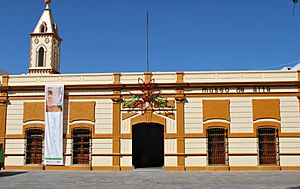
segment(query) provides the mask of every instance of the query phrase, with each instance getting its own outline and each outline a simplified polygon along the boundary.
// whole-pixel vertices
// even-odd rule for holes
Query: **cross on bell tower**
[[[34,30],[31,34],[30,57],[29,74],[55,74],[60,73],[60,50],[62,39],[59,37],[57,24],[54,22],[50,8],[51,0],[44,0],[46,6]]]

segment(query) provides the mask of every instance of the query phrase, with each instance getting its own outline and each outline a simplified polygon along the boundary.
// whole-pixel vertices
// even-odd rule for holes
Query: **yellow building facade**
[[[274,71],[181,72],[165,72],[86,74],[60,74],[59,66],[60,46],[62,41],[58,34],[56,25],[53,21],[49,1],[31,37],[31,48],[29,73],[25,75],[0,75],[0,141],[5,145],[5,158],[4,169],[9,170],[128,170],[140,167],[161,167],[166,170],[300,170],[300,144],[299,89],[300,75],[298,70]],[[63,147],[64,165],[56,166],[43,165],[45,120],[45,84],[64,84],[63,133]],[[147,87],[151,83],[154,90],[160,92],[155,96],[168,104],[168,109],[162,109],[155,106],[151,108],[148,102],[131,110],[125,104],[126,100],[142,87]],[[136,94],[149,93],[149,89]],[[132,102],[137,103],[144,100],[140,99]],[[145,106],[150,107],[141,110]]]

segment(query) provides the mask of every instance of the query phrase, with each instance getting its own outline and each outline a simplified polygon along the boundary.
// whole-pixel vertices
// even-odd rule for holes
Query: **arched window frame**
[[[58,52],[59,50],[57,46],[55,46],[54,51],[54,58],[53,62],[54,60],[54,65],[53,66],[55,70],[58,70],[59,68],[59,53]]]
[[[212,166],[228,166],[229,161],[228,158],[228,129],[225,127],[221,126],[217,126],[219,124],[216,124],[216,126],[208,126],[210,127],[205,128],[205,130],[207,141],[207,165]],[[224,142],[223,140],[224,148],[224,163],[215,163],[210,161],[215,161],[214,159],[210,159],[210,151],[214,151],[210,149],[210,145],[216,145],[210,143],[214,141],[210,141],[209,130],[219,129],[224,131]]]
[[[93,132],[91,128],[87,127],[83,127],[77,126],[71,130],[72,146],[72,164],[76,165],[79,164],[87,165],[91,165],[92,143],[92,136]],[[78,131],[79,130],[84,130],[88,131],[89,143],[88,151],[89,149],[88,157],[88,163],[83,163],[79,161],[86,161],[81,159],[81,158],[85,159],[86,158],[82,157],[77,158],[80,160],[76,160],[75,157],[76,153],[75,155],[74,145],[81,145],[80,146],[80,152],[82,156],[85,153],[83,152],[82,154],[82,149],[84,152],[84,146],[83,146],[85,142],[84,141],[83,142],[81,137],[81,142],[80,142],[77,144],[76,144],[74,140],[75,136],[74,137],[74,132]]]
[[[60,47],[58,47],[57,56],[57,62],[58,60],[57,64],[57,68],[60,69]]]
[[[46,58],[47,50],[45,46],[42,45],[38,47],[36,53],[36,67],[45,67],[46,65]],[[43,54],[42,65],[40,65],[40,51],[42,48],[44,52]]]
[[[26,128],[24,133],[25,135],[26,142],[25,145],[25,163],[28,165],[34,164],[41,165],[43,161],[44,147],[44,130],[39,127],[29,127],[31,128]],[[41,137],[41,141],[38,141],[38,144],[35,144],[34,147],[36,149],[30,149],[30,145],[32,148],[33,144],[30,144],[29,141],[31,139],[38,139],[38,137]],[[32,136],[29,137],[29,133],[36,131],[36,134],[32,134]],[[30,157],[29,158],[30,154],[34,156],[36,157]],[[37,135],[34,138],[33,135]],[[37,152],[38,149],[38,154]]]
[[[40,33],[46,33],[47,31],[47,25],[44,21],[40,26]]]

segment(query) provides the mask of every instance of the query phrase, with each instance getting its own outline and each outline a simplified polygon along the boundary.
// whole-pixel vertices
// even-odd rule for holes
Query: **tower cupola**
[[[46,6],[36,26],[31,34],[30,58],[29,74],[53,74],[60,73],[60,50],[62,39],[59,37],[57,24],[54,22],[50,8],[51,0],[44,0],[46,5]]]

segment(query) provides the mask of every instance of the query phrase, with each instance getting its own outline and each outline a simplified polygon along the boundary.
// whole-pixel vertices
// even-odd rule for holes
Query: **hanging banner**
[[[46,85],[45,88],[45,142],[44,165],[63,165],[63,113],[64,91],[64,85]]]

